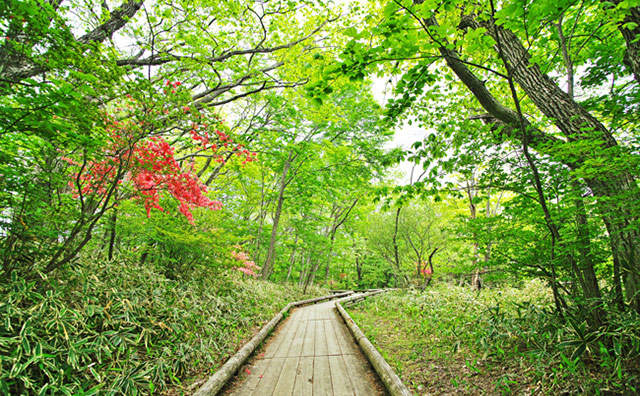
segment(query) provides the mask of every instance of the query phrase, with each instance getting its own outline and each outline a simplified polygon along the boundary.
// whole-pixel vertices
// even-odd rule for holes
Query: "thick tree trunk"
[[[640,7],[630,7],[624,19],[617,23],[618,28],[622,35],[627,45],[624,58],[624,64],[634,76],[636,81],[640,82],[640,41],[638,40],[640,33]],[[620,0],[614,0],[610,1],[617,6],[623,2]]]
[[[463,18],[460,27],[485,27],[494,38],[498,37],[503,44],[502,50],[506,60],[513,65],[513,78],[542,112],[555,122],[556,126],[564,133],[569,142],[579,140],[585,141],[586,152],[581,152],[572,146],[570,151],[560,148],[564,143],[534,128],[526,121],[524,126],[530,133],[529,142],[533,147],[575,170],[579,171],[585,159],[592,155],[593,144],[608,154],[620,155],[617,143],[609,131],[594,117],[562,91],[550,78],[542,73],[538,66],[529,62],[530,56],[514,34],[500,27],[496,30],[490,20],[479,24],[472,16]],[[598,209],[609,226],[615,258],[620,264],[627,297],[634,309],[640,313],[640,234],[628,225],[637,220],[637,215],[629,205],[640,200],[640,195],[633,177],[626,171],[607,171],[584,179],[595,195],[601,198]],[[520,129],[517,113],[498,102],[488,90],[483,82],[474,75],[461,60],[455,51],[441,46],[440,51],[449,66],[491,115],[514,129]],[[426,21],[431,25],[437,25],[434,17]]]
[[[577,147],[572,155],[582,158],[592,155],[595,144],[603,151],[611,152],[615,155],[620,154],[616,140],[607,128],[555,84],[549,77],[542,73],[537,65],[529,62],[530,57],[528,52],[512,32],[498,26],[488,30],[494,37],[498,37],[503,44],[503,54],[514,65],[513,72],[514,79],[543,113],[550,118],[569,140],[581,140],[589,143],[583,153],[578,152]],[[637,219],[637,215],[629,204],[633,205],[640,200],[640,196],[633,176],[625,170],[611,171],[604,169],[597,176],[584,178],[596,196],[606,198],[600,201],[599,209],[604,217],[608,218],[616,248],[613,254],[617,255],[623,271],[623,277],[628,300],[636,311],[640,313],[640,239],[640,235],[629,225]],[[489,21],[483,25],[493,27],[493,23]]]
[[[588,299],[597,298],[601,298],[601,294],[597,280],[592,259],[590,234],[587,216],[583,201],[580,195],[581,189],[579,184],[574,181],[573,184],[575,196],[574,201],[577,232],[578,259],[580,266],[580,272],[577,277],[583,283],[584,297]]]
[[[102,42],[126,25],[133,17],[142,6],[143,0],[125,0],[118,8],[111,12],[106,21],[91,31],[80,37],[74,40],[79,44],[88,44],[92,42]],[[46,67],[34,63],[23,55],[12,50],[12,46],[4,46],[0,50],[0,80],[4,82],[18,82],[24,79],[38,75],[47,71]],[[31,38],[22,32],[11,29],[8,33],[11,40],[27,45],[27,41]],[[53,9],[57,9],[56,5]]]

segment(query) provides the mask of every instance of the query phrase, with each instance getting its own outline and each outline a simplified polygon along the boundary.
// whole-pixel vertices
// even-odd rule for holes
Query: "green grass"
[[[319,288],[309,289],[305,297],[297,288],[244,278],[240,273],[221,270],[200,270],[186,279],[169,280],[149,265],[141,266],[124,262],[86,264],[51,277],[38,285],[14,277],[0,286],[0,395],[85,395],[190,394],[189,384],[193,379],[206,377],[218,367],[288,302],[327,293]]]
[[[635,319],[628,319],[622,326],[619,318],[613,318],[609,328],[599,330],[601,335],[586,332],[583,325],[562,324],[551,312],[552,299],[550,291],[538,281],[530,281],[520,288],[506,287],[483,290],[479,293],[466,288],[443,283],[437,284],[423,292],[415,291],[398,291],[381,295],[351,307],[350,314],[408,386],[417,394],[458,395],[636,395],[638,373],[637,356],[630,352],[623,359],[624,351],[609,350],[603,333],[619,330],[615,337],[621,337],[621,327],[627,334],[621,344],[626,345],[640,334]],[[586,343],[587,350],[577,354],[582,348]]]

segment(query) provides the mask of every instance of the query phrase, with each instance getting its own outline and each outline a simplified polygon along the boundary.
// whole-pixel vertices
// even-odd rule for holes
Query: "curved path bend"
[[[355,341],[335,308],[335,300],[296,309],[278,330],[261,353],[255,356],[240,374],[243,378],[237,379],[231,387],[223,394],[237,396],[373,396],[386,394],[373,371],[362,355]]]

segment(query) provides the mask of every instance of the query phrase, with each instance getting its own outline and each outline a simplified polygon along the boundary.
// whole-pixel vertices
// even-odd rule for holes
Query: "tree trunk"
[[[480,290],[481,284],[480,271],[478,267],[479,257],[479,247],[478,234],[474,230],[473,235],[474,244],[473,242],[473,251],[472,266],[474,269],[471,279],[471,286],[473,290]],[[477,208],[474,199],[477,195],[477,191],[473,191],[473,183],[474,177],[471,175],[472,183],[471,185],[468,179],[466,182],[467,184],[465,189],[467,194],[468,201],[468,205],[470,212],[470,217],[473,221],[477,219]]]
[[[113,209],[113,212],[110,218],[110,236],[108,250],[108,260],[111,261],[113,260],[113,256],[116,237],[116,231],[117,213],[117,209]]]
[[[294,244],[290,258],[290,263],[287,274],[286,279],[286,281],[289,281],[293,266],[294,266],[295,260],[296,247],[298,240],[298,234],[296,233]]]
[[[254,257],[256,262],[260,262],[260,246],[261,246],[260,242],[265,219],[267,212],[265,202],[265,195],[264,188],[265,190],[264,172],[261,172],[261,199],[259,216],[259,220],[258,229],[256,235],[256,244],[255,248]]]
[[[495,34],[492,21],[482,23],[492,27],[486,32],[506,43],[503,50],[506,59],[515,65],[513,77],[541,111],[555,123],[571,142],[579,139],[597,145],[608,152],[619,154],[617,143],[608,130],[597,120],[555,85],[552,80],[541,72],[538,66],[529,62],[530,56],[514,34],[499,27],[499,34]],[[638,260],[640,253],[640,234],[628,225],[638,220],[629,204],[640,200],[640,195],[633,177],[626,171],[602,173],[583,179],[597,197],[604,198],[599,204],[598,209],[608,226],[614,258],[619,263],[623,278],[627,298],[636,311],[640,313],[640,264]],[[520,128],[520,120],[517,113],[501,104],[488,90],[483,82],[472,73],[454,50],[443,46],[439,48],[447,64],[471,91],[481,104],[495,119],[489,122],[500,121],[508,126],[502,133],[511,133]],[[557,161],[579,171],[585,160],[590,155],[593,148],[588,146],[589,152],[580,153],[576,150],[568,150],[564,147],[568,144],[538,130],[525,121],[525,129],[530,133],[529,142],[538,150],[549,155]],[[464,18],[459,27],[481,27],[470,15]],[[432,17],[424,21],[427,26],[437,26],[436,18]],[[627,196],[622,203],[620,198],[621,194]]]
[[[640,34],[640,7],[630,7],[627,14],[623,20],[617,23],[618,28],[622,35],[627,45],[623,62],[628,69],[633,74],[636,81],[640,83],[640,42],[638,38]],[[611,2],[617,6],[623,1],[620,0],[612,0]]]
[[[502,43],[502,52],[509,63],[513,65],[513,77],[543,114],[550,118],[570,141],[580,140],[589,143],[585,145],[584,152],[579,152],[578,147],[574,147],[571,156],[581,159],[591,155],[595,144],[599,149],[617,155],[621,154],[616,140],[606,127],[562,90],[546,75],[541,72],[538,65],[530,63],[530,55],[513,32],[496,25],[490,20],[481,24],[488,28],[488,33]],[[624,274],[623,278],[628,299],[635,310],[640,313],[640,235],[629,225],[638,219],[632,206],[640,200],[640,195],[633,177],[627,170],[610,171],[604,170],[596,176],[585,177],[585,181],[596,196],[606,198],[600,201],[599,209],[603,216],[608,218],[616,248],[613,254],[617,256]]]
[[[439,248],[434,248],[434,249],[431,253],[428,258],[428,263],[430,270],[430,274],[427,276],[425,276],[425,279],[423,284],[421,288],[423,292],[427,287],[428,287],[433,277],[434,271],[433,263],[432,260],[434,255],[435,255]]]
[[[284,200],[284,194],[287,184],[287,175],[290,168],[293,152],[289,152],[289,157],[285,163],[280,181],[280,185],[276,209],[273,219],[273,223],[269,246],[266,259],[262,271],[262,279],[266,280],[269,278],[273,270],[273,264],[275,253],[275,248],[280,217]]]
[[[326,258],[325,271],[325,285],[329,284],[328,283],[329,277],[329,273],[330,265],[333,253],[333,249],[335,240],[335,231],[334,231],[331,236],[329,250]]]
[[[299,286],[302,286],[304,282],[306,274],[306,269],[308,265],[308,261],[306,265],[305,264],[305,255],[307,255],[307,262],[308,260],[308,253],[303,250],[303,251],[300,256],[300,273],[298,282]]]
[[[399,251],[397,241],[397,237],[399,225],[399,219],[402,207],[400,205],[397,209],[395,217],[395,222],[393,238],[394,259],[395,267],[398,272],[395,277],[396,281],[395,287],[397,287],[397,276],[400,272],[400,266]]]

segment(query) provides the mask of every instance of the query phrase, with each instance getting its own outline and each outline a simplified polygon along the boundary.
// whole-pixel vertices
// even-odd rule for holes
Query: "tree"
[[[544,190],[543,182],[537,174],[541,156],[566,168],[578,183],[583,182],[595,197],[598,215],[608,230],[614,262],[623,278],[627,299],[634,310],[640,311],[638,244],[638,190],[635,177],[638,158],[629,145],[637,120],[636,112],[632,111],[637,93],[637,81],[629,81],[622,57],[626,53],[627,63],[633,71],[634,42],[623,37],[636,26],[619,22],[633,19],[637,10],[626,3],[611,4],[568,2],[559,5],[549,2],[507,2],[494,9],[491,2],[478,3],[417,1],[412,2],[389,1],[380,8],[382,22],[371,28],[346,32],[353,37],[344,54],[345,61],[331,71],[358,77],[388,58],[396,62],[383,70],[399,72],[399,62],[406,60],[406,71],[396,89],[398,97],[388,105],[389,115],[395,118],[406,109],[443,98],[471,92],[475,100],[456,110],[457,125],[466,124],[487,142],[516,144],[531,169],[530,179],[546,222],[568,261],[576,261],[566,248],[566,239],[559,234],[557,223],[545,207],[549,192]],[[549,74],[566,74],[569,59],[587,99],[579,102],[562,89],[561,83]],[[552,44],[566,55],[560,62],[550,50]],[[446,85],[454,76],[461,85],[452,90]],[[603,100],[613,104],[612,113],[603,111]],[[606,93],[601,87],[610,81],[614,84]],[[372,39],[377,45],[366,46],[364,41]],[[478,125],[481,119],[489,128]],[[424,120],[430,115],[422,112]]]
[[[311,41],[330,21],[330,11],[304,17],[293,4],[285,2],[254,3],[228,2],[223,5],[205,2],[196,7],[130,0],[111,8],[108,4],[71,3],[82,17],[72,19],[70,7],[65,2],[11,1],[1,7],[3,41],[0,45],[1,132],[3,189],[0,205],[6,217],[1,245],[4,273],[21,267],[33,275],[39,270],[50,271],[72,261],[91,238],[103,215],[113,209],[118,201],[135,195],[122,192],[119,186],[132,174],[148,208],[158,207],[159,192],[156,187],[163,184],[175,198],[188,191],[194,200],[183,200],[179,208],[191,221],[189,205],[212,201],[204,195],[200,176],[209,184],[221,167],[208,168],[212,161],[222,164],[240,151],[251,161],[250,153],[222,127],[207,130],[208,126],[221,124],[218,107],[267,90],[288,88],[305,83],[308,76],[288,67],[292,60],[303,62],[311,57]],[[132,171],[131,165],[155,167],[151,162],[135,164],[145,147],[148,155],[163,147],[177,154],[164,169],[175,174],[171,181],[165,171],[161,180],[144,171]],[[294,13],[299,13],[301,26],[287,28],[282,23]],[[129,134],[122,139],[113,133],[116,124],[129,126]],[[244,33],[242,39],[228,32],[232,27]],[[201,169],[192,168],[202,158],[208,159]],[[272,72],[282,67],[278,80]],[[307,2],[304,8],[314,8],[314,2]]]

